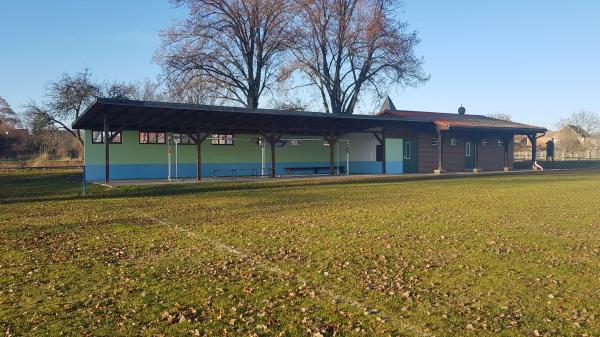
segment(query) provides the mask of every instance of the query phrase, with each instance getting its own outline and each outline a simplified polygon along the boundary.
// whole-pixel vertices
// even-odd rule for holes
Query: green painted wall
[[[385,156],[386,161],[403,161],[403,139],[386,138],[385,151],[386,151]]]
[[[110,144],[110,160],[112,164],[163,164],[167,162],[168,144],[139,144],[139,131],[122,131],[122,144]],[[202,144],[202,160],[206,163],[230,163],[261,162],[261,147],[255,143],[259,136],[250,134],[239,134],[235,136],[234,145],[213,145],[209,139]],[[276,161],[281,162],[306,162],[329,161],[329,148],[323,145],[325,141],[318,140],[314,141],[301,141],[299,146],[292,146],[289,141],[285,146],[276,148]],[[91,144],[92,131],[85,131],[85,159],[87,164],[104,164],[104,144]],[[196,145],[178,145],[178,162],[183,163],[196,163]],[[266,161],[270,162],[270,146],[266,147]],[[173,161],[175,153],[173,145]]]
[[[386,138],[385,143],[385,156],[386,174],[403,174],[403,140],[394,138]]]

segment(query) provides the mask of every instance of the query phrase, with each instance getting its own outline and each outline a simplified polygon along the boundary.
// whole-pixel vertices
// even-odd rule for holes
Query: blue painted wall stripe
[[[166,179],[168,176],[168,164],[111,164],[110,169],[111,179],[117,180],[126,179]],[[237,176],[259,174],[260,176],[261,170],[261,163],[222,163],[218,164],[210,163],[204,163],[202,166],[202,173],[204,177],[215,177],[232,176],[232,170],[239,170]],[[350,161],[350,174],[382,174],[382,162],[364,161]],[[276,173],[282,175],[287,175],[286,167],[307,167],[316,166],[329,167],[329,162],[285,162],[276,164]],[[100,181],[104,180],[104,165],[87,164],[86,167],[86,179],[89,181]],[[196,164],[179,164],[177,168],[179,178],[196,178]],[[292,174],[315,174],[311,169],[304,171],[296,171]],[[175,165],[172,163],[171,174],[175,178]],[[318,172],[321,174],[329,173],[327,168]],[[338,164],[345,167],[345,161]],[[267,169],[271,166],[267,162]],[[399,166],[402,167],[401,161]]]

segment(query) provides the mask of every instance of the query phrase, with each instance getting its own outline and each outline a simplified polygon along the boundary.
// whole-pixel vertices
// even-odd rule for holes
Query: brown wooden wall
[[[465,172],[465,160],[466,162],[465,153],[465,149],[467,137],[460,135],[454,135],[444,134],[443,137],[443,170],[453,172]],[[453,138],[457,140],[456,146],[451,145],[451,139]]]
[[[437,137],[437,133],[430,133],[420,132],[417,137],[418,145],[418,173],[433,173],[436,168],[437,170],[438,146],[432,146],[432,139]]]
[[[471,139],[471,135],[466,133],[458,134],[453,134],[443,133],[443,170],[451,172],[461,172],[465,171],[465,153],[466,141],[477,142]],[[498,146],[498,140],[502,135],[486,134],[478,134],[475,136],[488,141],[488,145],[483,146],[481,140],[477,141],[479,156],[478,169],[485,171],[501,171],[504,167],[504,146]],[[417,137],[418,141],[418,171],[421,173],[433,173],[437,168],[438,149],[437,146],[432,146],[432,139],[437,137],[437,133],[420,132]],[[514,146],[512,136],[509,140],[509,167],[513,168]],[[456,145],[452,146],[450,141],[454,137],[458,142]]]
[[[484,171],[494,171],[503,170],[504,166],[504,146],[498,146],[498,140],[504,138],[499,135],[488,135],[483,137],[488,141],[488,146],[483,146],[479,141],[479,168]],[[514,145],[512,136],[509,140],[509,151],[508,155],[509,161],[509,168],[512,168],[514,153]]]

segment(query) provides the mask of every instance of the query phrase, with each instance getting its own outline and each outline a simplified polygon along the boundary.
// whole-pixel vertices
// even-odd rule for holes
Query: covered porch
[[[382,148],[381,173],[386,174],[386,130],[397,127],[418,127],[422,122],[412,118],[385,117],[365,115],[336,115],[313,112],[305,112],[262,109],[251,111],[244,108],[155,102],[120,100],[99,98],[72,124],[75,128],[101,131],[107,141],[103,142],[103,179],[106,185],[111,181],[111,143],[114,137],[127,130],[133,130],[185,134],[191,138],[195,146],[195,180],[201,180],[213,176],[212,172],[203,171],[205,156],[201,146],[215,134],[256,134],[259,143],[263,148],[263,163],[268,163],[268,167],[263,167],[259,170],[253,167],[251,175],[275,178],[282,170],[293,171],[314,170],[315,173],[333,175],[350,173],[349,164],[340,164],[339,152],[342,148],[341,163],[348,162],[348,149],[353,146],[348,135],[363,135],[375,139]],[[321,142],[328,148],[328,159],[313,165],[304,165],[300,166],[288,165],[282,168],[278,159],[279,151],[278,145],[281,141],[304,139]]]

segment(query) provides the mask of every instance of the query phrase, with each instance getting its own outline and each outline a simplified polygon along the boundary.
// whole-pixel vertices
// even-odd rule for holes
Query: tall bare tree
[[[5,124],[10,125],[14,128],[18,123],[19,125],[19,119],[17,115],[10,105],[4,98],[0,96],[0,124]]]
[[[195,72],[191,72],[176,78],[168,78],[165,84],[165,96],[167,100],[180,103],[203,104],[218,104],[223,102],[223,98],[219,98],[220,95],[217,94],[217,85],[209,80],[205,77]]]
[[[391,0],[299,0],[294,7],[297,18],[295,24],[295,45],[293,49],[294,61],[287,66],[281,74],[281,79],[289,79],[297,70],[307,78],[309,84],[317,88],[326,112],[342,114],[352,114],[362,94],[369,90],[382,97],[388,85],[413,86],[429,79],[422,69],[423,59],[415,56],[414,49],[419,42],[416,32],[408,32],[407,24],[397,19],[399,6],[397,1]]]
[[[45,96],[48,102],[40,105],[31,100],[26,106],[26,113],[28,120],[35,120],[37,124],[41,124],[54,125],[62,128],[76,137],[83,145],[83,138],[81,130],[71,129],[70,123],[79,117],[80,115],[93,100],[97,96],[122,99],[133,98],[137,93],[137,88],[133,84],[122,82],[107,82],[100,84],[93,81],[90,69],[86,69],[81,72],[72,75],[66,73],[57,81],[49,82],[45,90]]]
[[[168,78],[182,78],[190,82],[199,77],[210,83],[215,97],[234,101],[250,109],[257,109],[261,95],[273,85],[283,56],[288,51],[290,18],[289,0],[171,0],[177,6],[186,6],[189,10],[189,15],[185,21],[162,32],[163,43],[156,55],[156,59],[163,67]]]
[[[600,134],[600,114],[591,111],[585,110],[581,110],[572,112],[569,116],[560,120],[557,126],[562,127],[566,125],[572,125],[580,128],[586,132],[591,135],[596,135]]]

